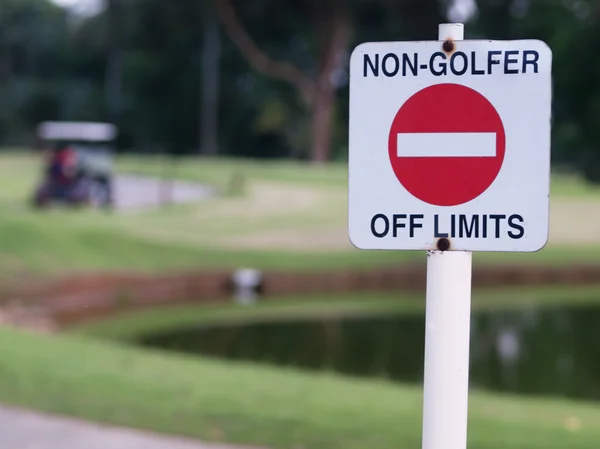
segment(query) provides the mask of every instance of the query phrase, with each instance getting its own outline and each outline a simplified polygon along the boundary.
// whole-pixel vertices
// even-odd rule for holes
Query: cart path
[[[0,406],[0,447],[4,448],[33,449],[252,449],[218,444],[210,444],[181,438],[171,437],[121,428],[101,425],[68,418],[57,417],[36,412],[22,410],[5,406]]]
[[[215,191],[211,188],[207,186],[191,182],[180,181],[176,180],[172,181],[167,181],[156,178],[133,175],[118,174],[114,179],[113,183],[115,206],[116,209],[122,211],[137,211],[149,208],[153,208],[157,207],[167,200],[178,204],[205,200],[215,196]]]

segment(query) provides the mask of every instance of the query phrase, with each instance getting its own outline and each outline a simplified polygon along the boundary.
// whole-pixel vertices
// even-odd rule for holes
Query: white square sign
[[[352,52],[350,65],[349,180],[349,238],[359,249],[495,251],[532,252],[544,247],[548,239],[549,217],[552,50],[544,43],[536,40],[501,41],[466,40],[453,42],[453,48],[444,48],[442,41],[364,43]]]

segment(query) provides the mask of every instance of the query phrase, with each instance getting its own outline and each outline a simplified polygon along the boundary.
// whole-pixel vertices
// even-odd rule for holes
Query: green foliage
[[[47,0],[0,0],[0,93],[3,99],[0,109],[0,143],[32,144],[32,127],[42,119],[106,119],[110,116],[107,103],[107,62],[114,59],[117,50],[122,57],[120,126],[123,132],[122,146],[146,152],[163,151],[183,154],[198,151],[201,95],[202,51],[204,18],[212,1],[115,0],[112,4],[122,27],[119,40],[109,39],[115,22],[107,13],[75,22],[69,20],[65,12]],[[600,59],[593,57],[596,42],[600,41],[599,12],[595,0],[476,0],[477,12],[467,23],[467,37],[498,39],[539,38],[549,43],[554,55],[553,156],[555,163],[569,164],[581,171],[592,182],[599,180],[596,171],[600,150]],[[298,90],[286,83],[254,72],[221,28],[221,44],[218,121],[219,150],[221,154],[268,158],[286,157],[307,158],[310,146],[310,118]],[[241,21],[259,48],[273,59],[289,62],[309,75],[315,75],[321,61],[323,38],[315,32],[315,10],[328,2],[257,0],[252,2],[233,1]],[[448,20],[449,0],[346,0],[353,28],[352,46],[364,41],[434,39],[438,23]],[[336,159],[345,159],[347,154],[348,95],[346,73],[339,73],[333,137],[333,154]]]
[[[9,142],[23,142],[32,143],[31,128],[39,118],[41,114],[54,115],[58,112],[58,103],[56,97],[58,83],[51,78],[61,75],[61,52],[67,42],[66,27],[66,16],[63,10],[45,0],[1,0],[0,5],[0,99],[0,141]]]
[[[555,162],[570,164],[580,170],[587,179],[594,183],[600,183],[600,128],[597,123],[600,118],[600,59],[593,57],[595,46],[600,39],[600,11],[595,0],[532,0],[525,2],[515,2],[507,0],[478,0],[478,13],[474,21],[467,27],[472,37],[499,39],[535,38],[547,41],[553,52],[553,75],[554,79],[553,106],[553,132],[552,155]]]

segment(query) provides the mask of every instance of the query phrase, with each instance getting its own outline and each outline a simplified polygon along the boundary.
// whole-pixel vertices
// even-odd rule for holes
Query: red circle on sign
[[[429,204],[441,206],[456,206],[473,200],[487,190],[497,177],[504,160],[506,139],[503,123],[496,109],[483,95],[468,87],[456,84],[437,84],[421,90],[406,101],[394,118],[389,135],[389,156],[394,173],[405,189],[417,198]]]

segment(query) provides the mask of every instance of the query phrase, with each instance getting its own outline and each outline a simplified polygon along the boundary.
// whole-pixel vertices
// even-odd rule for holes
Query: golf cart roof
[[[109,123],[93,122],[43,122],[38,127],[37,132],[39,137],[45,140],[65,140],[88,141],[111,141],[115,139],[117,135],[117,127]]]

